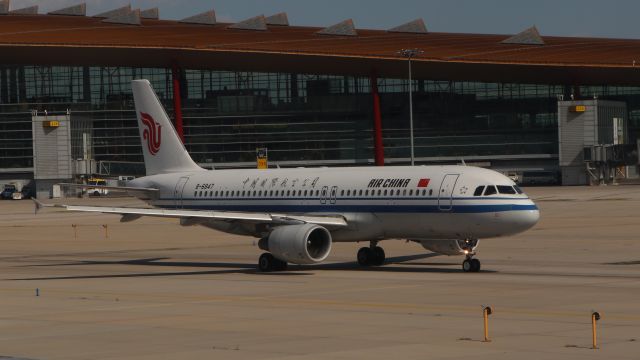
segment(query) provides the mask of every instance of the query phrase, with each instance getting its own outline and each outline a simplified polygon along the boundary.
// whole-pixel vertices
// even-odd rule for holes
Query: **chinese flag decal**
[[[428,187],[430,180],[431,179],[420,179],[418,183],[417,187]]]

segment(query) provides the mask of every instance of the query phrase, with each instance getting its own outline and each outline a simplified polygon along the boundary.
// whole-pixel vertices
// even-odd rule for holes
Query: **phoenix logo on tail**
[[[151,155],[156,155],[160,149],[161,141],[161,130],[162,126],[155,121],[152,116],[146,113],[141,112],[141,121],[146,127],[143,131],[143,137],[146,141],[148,150]]]

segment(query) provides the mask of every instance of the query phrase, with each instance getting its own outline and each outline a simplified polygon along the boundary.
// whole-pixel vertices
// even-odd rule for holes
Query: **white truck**
[[[86,193],[90,196],[105,196],[109,194],[109,190],[104,188],[99,187],[91,188],[93,187],[89,187],[87,188],[86,189]],[[92,178],[88,180],[88,185],[107,186],[107,182],[103,179]]]

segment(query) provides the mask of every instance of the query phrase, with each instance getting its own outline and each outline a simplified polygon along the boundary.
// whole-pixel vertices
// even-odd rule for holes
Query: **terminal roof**
[[[427,79],[566,84],[617,84],[640,85],[640,44],[640,40],[543,36],[544,45],[503,43],[510,36],[497,34],[427,33],[396,32],[381,30],[353,29],[353,36],[330,36],[318,34],[323,27],[279,26],[269,25],[263,16],[251,19],[244,24],[215,23],[211,14],[198,19],[213,25],[205,26],[176,21],[141,19],[141,26],[132,26],[140,16],[127,23],[105,23],[95,17],[32,15],[0,16],[0,62],[5,64],[169,67],[174,63],[183,68],[249,71],[266,71],[368,76],[375,71],[379,77],[403,78],[407,76],[406,61],[397,51],[403,48],[416,48],[424,52],[413,59],[415,77]],[[126,7],[115,12],[130,14],[131,10]],[[237,31],[244,27],[263,31]],[[113,14],[103,14],[99,16],[113,18]]]

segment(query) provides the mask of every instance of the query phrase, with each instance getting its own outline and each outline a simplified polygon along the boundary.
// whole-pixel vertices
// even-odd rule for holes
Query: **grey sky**
[[[268,15],[282,11],[287,11],[291,24],[306,26],[327,26],[348,18],[353,18],[357,28],[386,29],[419,17],[424,19],[430,31],[441,32],[487,33],[511,34],[535,24],[543,35],[580,36],[640,38],[640,27],[637,18],[640,13],[640,1],[636,0],[429,0],[215,0],[87,0],[89,15],[131,3],[135,7],[147,8],[159,6],[162,19],[178,19],[214,8],[220,21],[238,21],[263,13]],[[12,0],[12,9],[38,4],[44,12],[83,2],[82,0]]]

